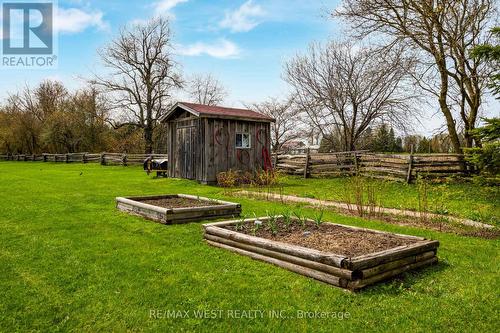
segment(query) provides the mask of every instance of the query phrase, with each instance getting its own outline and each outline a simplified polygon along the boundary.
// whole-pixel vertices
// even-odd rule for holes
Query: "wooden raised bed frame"
[[[342,225],[342,227],[371,232],[395,235],[404,238],[409,238],[416,241],[415,243],[378,252],[349,258],[349,257],[262,238],[244,234],[224,228],[241,222],[241,220],[234,220],[215,223],[204,224],[204,238],[208,244],[225,249],[285,268],[289,270],[335,286],[351,290],[357,290],[395,276],[407,271],[434,264],[438,261],[436,254],[439,242],[419,237],[389,233],[368,229]],[[255,219],[246,219],[244,223],[254,223]],[[257,218],[265,223],[269,218]]]
[[[183,194],[175,194],[173,195],[141,196],[142,197],[116,197],[116,205],[119,210],[157,222],[164,224],[177,224],[195,221],[220,218],[235,217],[239,216],[241,212],[241,204],[202,197]],[[206,201],[208,205],[200,207],[166,208],[145,203],[140,201],[167,199],[172,197],[186,198],[186,199]]]

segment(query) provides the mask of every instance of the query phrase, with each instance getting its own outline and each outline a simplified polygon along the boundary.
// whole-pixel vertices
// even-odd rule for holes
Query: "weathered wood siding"
[[[201,162],[200,160],[202,143],[200,141],[201,137],[200,130],[200,119],[184,111],[176,118],[168,122],[167,126],[168,136],[168,148],[169,170],[169,175],[172,177],[192,179],[198,179],[199,172],[198,167]]]
[[[263,122],[251,122],[235,120],[204,118],[202,121],[202,133],[204,133],[204,168],[202,176],[199,180],[205,183],[212,183],[216,181],[217,174],[230,170],[236,170],[253,172],[260,169],[264,166],[263,151],[263,147],[270,151],[270,124]],[[250,136],[250,148],[236,148],[236,133],[248,133]]]
[[[270,123],[214,118],[199,118],[187,112],[183,111],[167,122],[168,141],[169,177],[195,179],[204,183],[216,183],[218,173],[230,170],[237,170],[253,172],[262,168],[264,164],[263,151],[264,146],[270,152]],[[250,148],[236,148],[236,133],[248,133],[250,137]]]

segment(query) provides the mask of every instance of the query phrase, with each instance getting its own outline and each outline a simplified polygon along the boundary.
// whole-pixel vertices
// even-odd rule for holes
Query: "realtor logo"
[[[2,28],[3,32],[2,45],[2,67],[7,67],[18,68],[22,67],[33,68],[43,68],[45,67],[54,68],[54,64],[57,58],[54,52],[54,3],[45,1],[31,2],[18,2],[10,1],[2,3]]]

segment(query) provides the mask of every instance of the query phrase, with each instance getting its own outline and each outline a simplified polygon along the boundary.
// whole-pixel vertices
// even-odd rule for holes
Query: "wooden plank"
[[[364,279],[381,274],[385,272],[393,270],[403,266],[417,262],[424,261],[433,257],[436,255],[436,251],[429,251],[424,253],[407,257],[405,258],[393,261],[383,264],[362,270],[361,273],[361,279]]]
[[[323,282],[336,286],[342,287],[347,285],[347,281],[335,276],[298,265],[294,264],[281,260],[244,250],[208,240],[206,240],[207,243],[213,246],[225,249],[243,255],[247,256],[253,259],[262,261],[273,264],[299,274],[316,279]]]
[[[342,263],[347,257],[327,253],[311,249],[280,242],[267,240],[262,238],[246,235],[225,229],[219,227],[207,226],[205,228],[206,233],[228,239],[245,243],[251,245],[291,255],[294,255],[306,259],[334,266],[342,269]]]
[[[348,288],[352,290],[356,290],[375,283],[385,280],[398,275],[404,272],[411,270],[417,269],[423,267],[432,265],[438,262],[438,258],[434,256],[434,257],[423,261],[417,262],[400,267],[393,270],[384,272],[378,275],[373,276],[369,278],[355,281],[348,282]]]
[[[243,243],[234,241],[228,239],[215,236],[205,233],[204,238],[208,240],[255,253],[281,260],[305,267],[320,271],[349,280],[353,280],[353,272],[349,270],[339,268],[308,260],[274,251],[268,250]]]
[[[353,270],[361,270],[369,267],[373,267],[388,262],[393,261],[417,254],[437,250],[439,243],[438,241],[422,241],[407,246],[399,247],[366,255],[352,258],[344,262],[343,268],[347,268]]]
[[[360,172],[365,174],[370,173],[380,173],[394,175],[394,174],[402,176],[406,176],[407,175],[407,171],[405,170],[380,167],[360,167]]]
[[[335,164],[326,164],[322,165],[314,165],[309,167],[311,172],[320,172],[324,171],[341,170],[350,170],[354,171],[356,170],[356,166],[352,164],[339,165]]]

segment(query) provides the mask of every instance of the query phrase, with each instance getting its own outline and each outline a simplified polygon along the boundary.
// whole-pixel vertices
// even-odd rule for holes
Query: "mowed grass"
[[[185,180],[154,179],[145,175],[139,168],[107,167],[77,164],[71,165],[25,162],[1,162],[0,167],[0,332],[27,331],[57,332],[136,331],[272,332],[455,331],[496,331],[499,327],[498,315],[500,282],[498,240],[487,240],[397,226],[325,212],[325,220],[329,221],[427,237],[440,240],[440,264],[370,288],[358,293],[350,293],[276,267],[206,245],[202,239],[202,223],[166,226],[154,223],[119,212],[115,208],[114,198],[118,196],[172,193],[196,194],[241,202],[245,214],[265,215],[268,210],[278,211],[287,208],[281,204],[247,199],[225,197],[220,189]],[[188,311],[188,318],[153,318],[151,310],[156,314],[168,311]],[[330,318],[297,319],[297,310],[328,313]],[[198,310],[220,311],[212,318],[197,318],[193,313]],[[262,318],[233,318],[255,310],[264,311]],[[348,318],[341,320],[332,317],[332,313],[349,312]],[[273,318],[268,311],[279,311],[284,318]],[[310,190],[315,191],[318,184],[312,181]],[[313,212],[304,208],[304,212],[312,216]]]
[[[437,183],[427,182],[426,189],[427,193],[428,211],[434,213],[446,214],[500,226],[500,186],[487,186],[471,182],[459,182],[450,179],[447,183]],[[287,194],[324,200],[341,201],[347,201],[350,193],[351,202],[354,199],[354,188],[351,183],[351,178],[346,177],[330,178],[317,178],[307,179],[295,176],[283,176],[283,193]],[[398,182],[364,178],[364,183],[375,187],[378,204],[385,207],[402,209],[419,210],[419,191],[422,198],[425,189],[415,184],[409,184]],[[273,192],[279,192],[279,188],[274,188]]]

